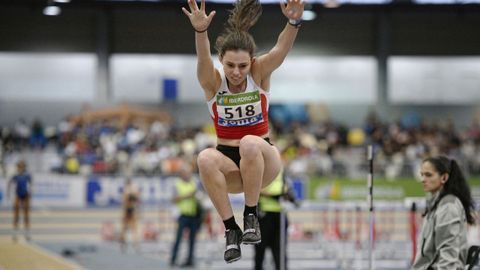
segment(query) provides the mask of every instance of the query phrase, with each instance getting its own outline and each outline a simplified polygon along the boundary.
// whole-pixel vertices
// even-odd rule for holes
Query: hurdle
[[[286,214],[284,209],[281,209],[280,216],[280,270],[285,270],[286,268],[285,262],[286,254],[286,233],[285,229],[286,221]],[[284,172],[282,179],[282,193],[285,189],[286,185],[286,172]]]
[[[367,157],[369,165],[368,182],[367,180],[368,190],[367,201],[369,208],[369,250],[368,248],[369,254],[369,270],[373,270],[373,256],[374,234],[374,219],[373,192],[373,184],[374,160],[373,145],[369,145],[367,149]]]

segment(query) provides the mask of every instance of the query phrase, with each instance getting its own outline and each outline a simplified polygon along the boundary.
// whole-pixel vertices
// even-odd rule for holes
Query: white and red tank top
[[[247,77],[247,84],[245,92],[234,94],[228,88],[226,78],[222,71],[220,71],[222,79],[221,85],[212,99],[207,102],[210,114],[214,123],[218,138],[227,139],[240,139],[246,135],[255,135],[260,136],[268,133],[269,129],[268,122],[269,93],[260,88],[254,81],[250,74]]]

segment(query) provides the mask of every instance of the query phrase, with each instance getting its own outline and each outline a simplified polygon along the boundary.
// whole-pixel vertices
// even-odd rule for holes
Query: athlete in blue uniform
[[[17,163],[17,174],[13,176],[10,180],[8,184],[7,191],[7,195],[11,194],[10,193],[10,188],[13,183],[15,186],[15,191],[14,208],[13,206],[14,214],[13,224],[14,230],[14,234],[13,238],[15,242],[17,239],[18,228],[19,218],[19,212],[22,207],[24,214],[25,238],[30,241],[30,230],[29,213],[31,193],[32,179],[31,175],[26,171],[26,165],[25,161],[21,160]]]

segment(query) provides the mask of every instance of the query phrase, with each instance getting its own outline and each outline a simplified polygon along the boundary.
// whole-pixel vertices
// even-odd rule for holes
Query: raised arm
[[[188,0],[188,3],[190,11],[184,8],[181,9],[189,19],[195,31],[195,37],[197,57],[197,77],[203,89],[204,89],[206,98],[209,99],[215,94],[216,88],[217,74],[211,58],[210,45],[208,37],[207,30],[215,14],[215,11],[211,11],[207,17],[205,10],[205,0],[201,1],[200,10],[195,0]]]
[[[280,66],[292,47],[299,29],[304,8],[304,4],[302,0],[287,0],[286,4],[281,2],[280,4],[282,12],[287,18],[289,20],[283,31],[279,35],[276,45],[266,54],[259,57],[256,62],[257,68],[262,78],[266,78],[270,76],[272,72]]]

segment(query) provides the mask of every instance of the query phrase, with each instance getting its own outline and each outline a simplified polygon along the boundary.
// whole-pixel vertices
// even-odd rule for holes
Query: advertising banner
[[[125,183],[125,178],[121,177],[90,177],[86,184],[86,201],[88,206],[116,206],[120,205],[123,191],[123,187]],[[142,205],[156,205],[169,203],[173,195],[175,184],[175,177],[153,177],[149,178],[145,177],[134,177],[132,180],[133,184],[137,186],[140,192],[141,196]]]
[[[33,208],[54,207],[85,207],[85,181],[83,177],[77,176],[50,174],[32,174],[32,198],[31,205]],[[0,178],[0,207],[7,207],[11,206],[15,197],[15,185],[11,185],[9,196],[7,196],[7,191],[8,179],[4,178]]]

